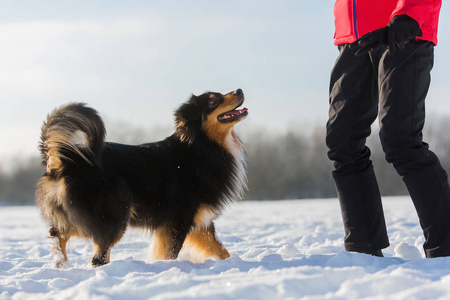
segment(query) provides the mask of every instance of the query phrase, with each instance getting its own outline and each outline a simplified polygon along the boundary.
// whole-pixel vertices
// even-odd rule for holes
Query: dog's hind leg
[[[92,267],[98,267],[110,263],[110,255],[112,247],[117,243],[118,243],[123,236],[126,231],[119,231],[115,234],[109,235],[109,237],[102,236],[100,237],[94,237],[94,250],[94,254],[91,260]]]
[[[150,247],[151,251],[150,258],[151,261],[160,260],[172,260],[177,258],[180,251],[186,238],[189,228],[188,226],[184,227],[180,226],[179,230],[175,227],[163,226],[155,230],[151,246]]]
[[[223,260],[231,256],[229,253],[218,239],[215,233],[215,228],[213,222],[206,228],[202,227],[194,229],[187,237],[185,242],[185,246],[191,250],[191,251],[203,256],[204,259],[209,258],[213,258],[219,260]]]
[[[92,265],[95,267],[101,266],[109,263],[110,261],[110,254],[112,246],[113,245],[106,245],[94,242],[94,254],[91,260]]]
[[[51,250],[53,254],[54,258],[53,259],[53,265],[57,268],[61,268],[68,259],[67,257],[66,248],[67,243],[70,238],[71,234],[70,233],[66,234],[61,233],[56,227],[52,226],[51,225],[49,232],[49,237],[51,246]]]

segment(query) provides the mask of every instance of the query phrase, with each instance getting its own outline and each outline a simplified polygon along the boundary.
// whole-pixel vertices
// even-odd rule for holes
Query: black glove
[[[371,51],[375,51],[382,47],[387,46],[387,40],[389,27],[387,26],[368,33],[364,35],[359,39],[351,44],[350,43],[350,48],[353,49],[359,48],[358,49],[355,54],[357,57],[365,54]]]
[[[387,26],[377,30],[368,33],[350,45],[351,48],[360,47],[354,55],[359,56],[378,49],[383,46],[387,46],[390,55],[394,55],[396,51],[396,46],[400,49],[404,49],[406,43],[419,37],[422,36],[422,32],[417,21],[406,15],[398,15],[400,16],[395,16]]]
[[[400,15],[395,17],[394,17],[388,25],[389,29],[387,39],[387,43],[390,55],[395,55],[396,44],[400,50],[405,48],[405,44],[412,40],[414,40],[418,37],[422,36],[422,32],[419,25],[417,21],[406,15]]]

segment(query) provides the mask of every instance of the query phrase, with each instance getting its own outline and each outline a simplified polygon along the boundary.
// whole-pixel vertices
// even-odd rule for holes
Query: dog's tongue
[[[238,110],[238,109],[231,111],[228,112],[223,115],[230,116],[237,116],[242,114],[248,111],[248,109],[246,108],[245,108]]]
[[[241,110],[236,109],[236,110],[230,112],[230,113],[235,114],[241,114],[248,111],[248,109],[244,107],[245,108],[239,109]]]
[[[219,119],[224,122],[229,121],[231,121],[241,117],[241,115],[246,114],[248,110],[247,108],[242,108],[244,109],[230,111],[223,114],[224,115],[219,116]]]

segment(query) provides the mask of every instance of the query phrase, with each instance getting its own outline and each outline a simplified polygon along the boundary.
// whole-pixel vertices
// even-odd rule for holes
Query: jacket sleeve
[[[398,15],[407,15],[415,20],[419,23],[420,27],[427,18],[436,8],[441,6],[442,0],[399,0],[396,8],[393,12],[390,19],[391,19]]]

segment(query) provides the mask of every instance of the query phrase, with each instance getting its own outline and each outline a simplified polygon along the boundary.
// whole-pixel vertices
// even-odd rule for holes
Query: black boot
[[[359,251],[355,250],[349,252],[354,252],[366,254],[373,256],[380,257],[384,257],[382,250],[377,249],[375,250],[366,249],[364,250]]]

